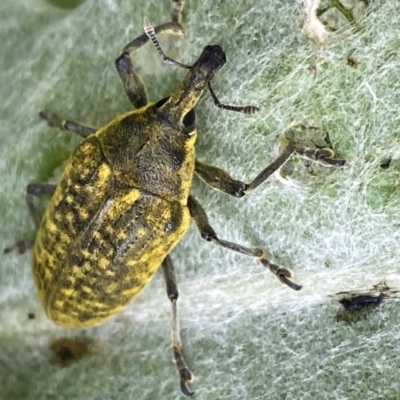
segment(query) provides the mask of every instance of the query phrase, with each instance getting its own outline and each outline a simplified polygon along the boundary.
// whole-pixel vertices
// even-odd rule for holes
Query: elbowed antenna
[[[178,88],[159,109],[164,110],[169,119],[179,124],[182,123],[183,119],[196,105],[203,91],[219,69],[226,63],[226,57],[221,47],[217,45],[211,46],[206,46],[197,61],[191,66],[180,63],[166,56],[159,44],[156,37],[154,29],[146,17],[144,20],[144,29],[146,34],[153,43],[164,62],[190,70]]]
[[[222,109],[239,112],[251,115],[256,113],[260,111],[260,108],[253,106],[237,106],[222,104],[217,97],[214,92],[211,86],[211,80],[214,75],[223,65],[226,61],[225,54],[220,46],[208,46],[204,49],[202,54],[193,66],[187,65],[174,60],[167,56],[163,51],[156,37],[155,30],[153,26],[145,16],[144,20],[143,27],[146,34],[153,44],[164,62],[168,64],[177,66],[181,68],[186,69],[192,70],[201,61],[205,62],[209,61],[205,58],[204,54],[207,48],[213,48],[218,49],[223,55],[223,63],[217,68],[213,72],[212,76],[208,79],[206,81],[209,91],[213,99],[215,106]],[[200,92],[197,98],[196,103],[200,95],[202,90],[205,88],[203,87]],[[178,91],[180,91],[183,85],[182,86]],[[186,78],[184,82],[185,84]]]
[[[161,48],[156,36],[155,30],[153,26],[146,17],[144,17],[143,26],[145,33],[151,41],[155,47],[162,59],[165,63],[177,66],[186,69],[191,69],[191,66],[186,65],[176,61],[172,59],[167,56],[166,55]]]

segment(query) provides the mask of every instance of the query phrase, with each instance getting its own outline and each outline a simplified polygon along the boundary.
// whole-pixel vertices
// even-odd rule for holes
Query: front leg
[[[221,169],[201,162],[196,159],[195,168],[195,173],[207,184],[213,188],[234,197],[242,197],[262,184],[270,176],[286,163],[292,154],[296,153],[303,157],[316,161],[322,162],[328,165],[336,167],[340,167],[346,164],[344,160],[334,158],[335,154],[332,150],[327,148],[319,149],[310,149],[297,147],[295,142],[288,140],[283,152],[269,165],[265,168],[248,184],[238,180],[233,179],[228,173]]]
[[[124,89],[129,99],[135,108],[138,109],[143,107],[148,104],[147,96],[144,83],[134,69],[131,59],[129,55],[135,50],[141,47],[149,41],[149,38],[145,32],[125,46],[120,55],[115,61],[115,65],[123,84]],[[166,33],[178,35],[183,35],[183,29],[181,23],[182,15],[181,15],[184,5],[184,0],[172,0],[171,11],[171,21],[160,25],[154,28],[156,34]]]

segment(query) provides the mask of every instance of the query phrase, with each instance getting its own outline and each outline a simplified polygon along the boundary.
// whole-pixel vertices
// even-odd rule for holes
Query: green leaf
[[[398,313],[393,299],[387,299],[364,319],[350,326],[334,318],[341,306],[327,295],[340,291],[357,290],[366,291],[385,277],[390,287],[398,288],[400,191],[398,186],[399,162],[400,94],[398,36],[400,5],[396,2],[377,2],[359,22],[356,33],[347,28],[328,35],[328,42],[321,46],[304,37],[301,29],[304,19],[300,5],[292,1],[186,1],[183,18],[185,37],[160,36],[161,45],[170,56],[186,64],[193,63],[207,44],[222,44],[228,61],[212,83],[222,103],[260,106],[263,110],[253,117],[217,109],[206,92],[197,108],[198,158],[226,170],[237,179],[249,182],[276,157],[285,131],[306,121],[317,121],[329,134],[333,147],[348,165],[329,174],[322,182],[311,174],[300,181],[278,179],[278,173],[245,198],[235,199],[211,190],[195,178],[192,192],[207,211],[210,222],[220,238],[250,246],[266,248],[269,259],[293,270],[304,289],[297,293],[282,285],[257,261],[229,252],[201,239],[194,225],[172,253],[179,280],[179,305],[185,356],[197,379],[192,386],[198,399],[384,399],[399,396]],[[50,129],[38,116],[40,110],[49,110],[91,126],[100,127],[131,107],[113,64],[121,49],[141,33],[144,15],[155,25],[169,20],[169,1],[144,1],[87,0],[78,1],[2,0],[0,7],[0,86],[1,90],[0,125],[0,234],[3,248],[35,234],[23,197],[27,183],[49,181],[81,139],[75,135]],[[0,272],[0,397],[6,399],[161,399],[182,398],[169,344],[170,307],[160,273],[129,308],[100,327],[78,332],[54,326],[40,307],[30,271],[31,255],[3,254]],[[134,64],[146,84],[150,99],[155,101],[169,95],[179,83],[186,71],[162,63],[154,47],[147,45],[131,55]],[[81,358],[63,367],[53,359],[64,337],[82,343],[82,336],[91,344],[80,350]],[[349,54],[359,62],[355,68],[345,63]],[[384,171],[379,165],[388,158],[395,161]]]

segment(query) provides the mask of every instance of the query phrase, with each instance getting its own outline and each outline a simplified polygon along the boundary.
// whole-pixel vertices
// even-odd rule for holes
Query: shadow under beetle
[[[238,107],[221,104],[213,91],[210,83],[216,73],[226,62],[225,54],[219,45],[206,46],[192,67],[179,63],[165,56],[155,36],[162,33],[182,34],[181,17],[184,1],[172,0],[171,21],[154,28],[145,18],[144,25],[145,33],[128,44],[116,60],[115,64],[125,91],[135,110],[120,115],[104,127],[97,129],[64,119],[50,112],[41,112],[40,116],[51,126],[76,133],[85,138],[70,157],[58,185],[36,183],[28,185],[26,195],[27,204],[37,228],[35,241],[20,242],[4,251],[18,250],[22,252],[33,246],[33,274],[40,300],[48,317],[57,324],[73,328],[84,328],[98,325],[126,307],[148,282],[161,265],[168,296],[172,304],[172,348],[184,395],[191,395],[188,385],[194,378],[183,357],[177,307],[178,292],[175,273],[169,253],[186,232],[192,217],[204,239],[225,248],[257,259],[283,283],[295,290],[300,290],[301,286],[293,282],[290,270],[276,265],[266,258],[264,249],[246,247],[220,239],[210,225],[205,212],[199,202],[189,193],[194,173],[213,188],[235,197],[241,197],[255,189],[286,162],[294,152],[315,160],[338,166],[344,165],[344,161],[335,159],[331,149],[319,149],[311,152],[289,141],[280,155],[248,184],[234,179],[223,170],[196,160],[194,147],[196,136],[194,107],[207,87],[217,107],[250,115],[260,110],[255,106]],[[135,72],[129,54],[151,40],[165,62],[189,69],[186,76],[171,97],[149,104],[143,82]],[[43,216],[38,212],[33,201],[34,195],[52,195]]]

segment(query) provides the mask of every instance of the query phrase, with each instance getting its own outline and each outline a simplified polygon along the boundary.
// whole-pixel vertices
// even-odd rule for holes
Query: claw
[[[317,150],[312,149],[308,148],[297,148],[296,153],[301,156],[330,166],[337,167],[341,167],[345,165],[346,161],[342,159],[335,159],[335,153],[332,149],[328,148],[321,148]]]
[[[179,371],[180,379],[180,385],[182,393],[186,396],[191,396],[195,393],[191,391],[190,391],[188,386],[187,383],[193,381],[193,376],[191,372],[188,368],[185,368]]]
[[[324,148],[318,150],[315,155],[315,159],[319,161],[324,164],[336,167],[341,167],[345,165],[346,161],[342,159],[334,159],[335,155],[334,151],[328,148]]]
[[[288,277],[283,274],[276,275],[280,281],[285,284],[292,289],[297,291],[301,290],[302,286],[297,284],[289,279]]]
[[[318,150],[317,150],[315,154],[315,159],[318,160],[326,158],[331,158],[332,160],[335,155],[334,151],[331,149],[327,148],[323,148]]]
[[[302,286],[295,283],[289,279],[293,277],[293,273],[289,270],[284,268],[279,268],[275,273],[279,280],[284,284],[285,284],[292,289],[297,291],[301,289],[303,287]]]
[[[186,396],[191,396],[195,393],[191,391],[188,386],[188,383],[193,381],[194,377],[192,373],[189,368],[188,368],[181,352],[181,346],[174,346],[173,350],[174,357],[180,378],[180,385],[182,393]]]
[[[297,291],[301,289],[303,287],[293,282],[289,279],[293,277],[293,273],[288,269],[279,267],[279,266],[272,263],[266,259],[260,259],[261,263],[266,267],[279,279],[281,283],[285,284],[292,289]]]
[[[325,157],[323,157],[319,159],[319,161],[328,165],[336,167],[341,167],[345,165],[346,161],[342,159],[337,159]]]

